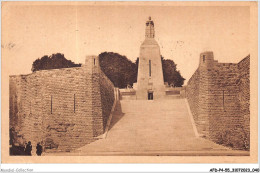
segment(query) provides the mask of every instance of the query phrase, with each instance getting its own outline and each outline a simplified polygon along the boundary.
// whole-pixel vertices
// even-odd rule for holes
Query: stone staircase
[[[247,155],[250,153],[243,151],[236,151],[214,143],[206,139],[196,136],[188,110],[185,99],[178,99],[150,100],[121,100],[116,106],[106,138],[100,139],[70,153],[66,153],[68,155],[172,155],[176,156],[201,155],[208,155],[212,156],[217,155]],[[64,155],[65,153],[60,153],[60,155]]]

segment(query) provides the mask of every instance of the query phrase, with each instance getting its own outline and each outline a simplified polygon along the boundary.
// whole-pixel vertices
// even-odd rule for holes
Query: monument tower
[[[150,100],[162,98],[165,94],[165,90],[163,76],[161,57],[160,50],[159,46],[155,39],[154,23],[151,19],[151,17],[150,16],[148,20],[146,23],[145,35],[145,39],[140,48],[139,64],[138,69],[136,98],[139,99],[146,100]]]

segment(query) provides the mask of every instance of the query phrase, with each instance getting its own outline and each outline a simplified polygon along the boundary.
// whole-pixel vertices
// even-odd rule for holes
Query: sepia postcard
[[[257,2],[93,2],[24,2],[2,2],[2,38],[1,42],[2,58],[2,154],[2,163],[257,163],[258,153],[258,75]]]

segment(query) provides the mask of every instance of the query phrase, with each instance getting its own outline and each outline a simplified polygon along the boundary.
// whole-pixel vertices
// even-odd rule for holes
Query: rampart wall
[[[99,64],[93,65],[93,57],[82,67],[57,69],[37,71],[27,75],[10,76],[10,128],[14,127],[18,135],[16,142],[20,144],[26,142],[31,141],[34,147],[38,142],[42,142],[46,149],[54,148],[55,150],[68,151],[82,146],[95,140],[95,137],[104,133],[105,126],[114,101],[114,87],[111,82],[99,68]]]
[[[250,81],[249,77],[250,59],[249,55],[237,64],[231,63],[219,63],[215,61],[212,52],[203,52],[200,57],[200,65],[188,82],[187,87],[187,97],[196,125],[198,131],[200,135],[212,140],[217,143],[240,149],[249,149],[249,138],[250,134],[249,131],[250,127],[249,124],[250,114],[249,110],[250,94]]]

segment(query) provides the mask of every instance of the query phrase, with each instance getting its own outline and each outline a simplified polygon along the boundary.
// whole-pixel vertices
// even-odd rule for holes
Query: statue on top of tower
[[[155,33],[154,30],[154,22],[151,20],[151,16],[149,16],[147,23],[146,21],[146,26],[145,37],[148,38],[154,38]]]

